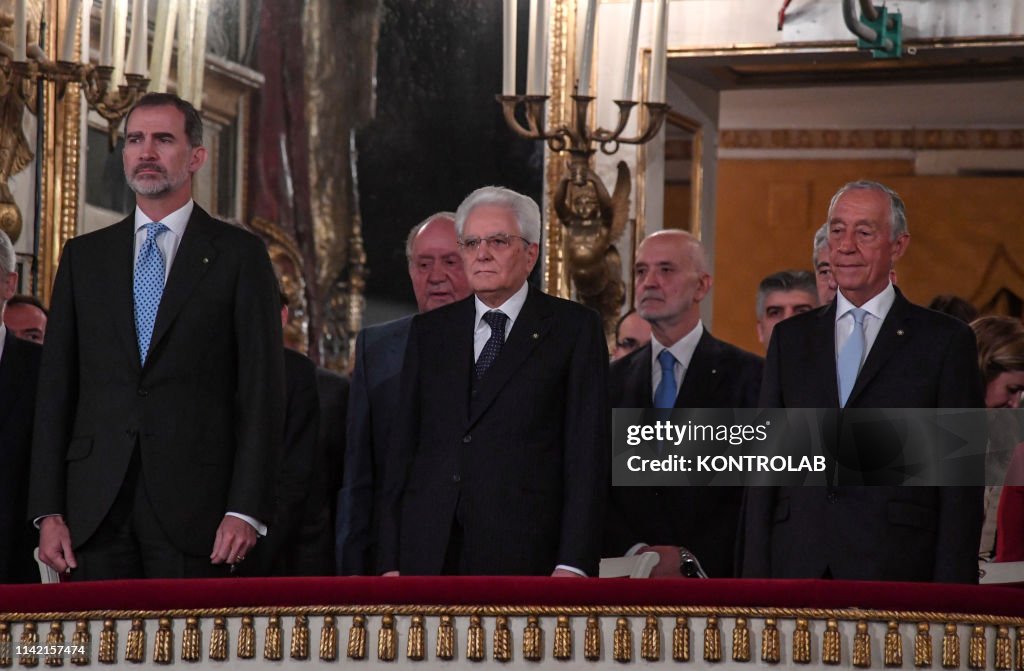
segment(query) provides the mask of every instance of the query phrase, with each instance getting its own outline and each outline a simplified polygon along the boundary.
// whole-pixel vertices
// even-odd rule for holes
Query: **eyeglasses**
[[[492,251],[501,252],[509,249],[513,239],[517,239],[529,245],[529,241],[520,236],[501,233],[497,233],[484,238],[476,237],[469,237],[460,240],[458,244],[463,251],[474,252],[485,242]]]

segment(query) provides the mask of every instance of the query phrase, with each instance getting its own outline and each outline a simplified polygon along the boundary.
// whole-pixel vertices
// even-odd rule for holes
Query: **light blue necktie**
[[[853,388],[859,372],[866,348],[866,340],[864,330],[864,319],[867,312],[861,308],[853,308],[847,313],[852,315],[855,323],[852,332],[839,353],[837,369],[838,375],[840,407],[845,407]]]
[[[658,356],[658,360],[661,366],[662,376],[654,395],[654,402],[655,408],[666,409],[673,408],[677,393],[674,371],[674,366],[676,362],[675,358],[669,350],[665,349]]]
[[[157,243],[158,236],[169,229],[165,224],[153,222],[145,225],[146,237],[142,245],[135,265],[133,286],[135,323],[141,363],[145,363],[150,345],[155,321],[165,282],[165,258]]]

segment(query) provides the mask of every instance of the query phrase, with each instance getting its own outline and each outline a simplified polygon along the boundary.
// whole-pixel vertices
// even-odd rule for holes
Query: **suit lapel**
[[[18,341],[8,329],[5,336],[2,356],[0,356],[0,427],[4,426],[11,411],[18,393],[17,385],[21,375],[17,368],[20,354],[18,350]]]
[[[839,407],[835,338],[836,300],[833,301],[829,306],[819,311],[815,325],[815,333],[812,341],[816,346],[811,347],[808,354],[811,358],[809,370],[823,372],[816,380],[820,386],[820,398],[822,407]],[[809,384],[814,382],[808,379]]]
[[[881,326],[878,334],[858,375],[846,405],[854,405],[858,396],[871,382],[874,377],[881,371],[892,356],[901,348],[906,336],[910,331],[908,302],[897,289],[894,302]]]
[[[653,408],[652,366],[651,346],[649,342],[635,353],[630,355],[624,377],[624,390],[621,407]]]
[[[430,368],[438,376],[436,389],[442,389],[453,405],[454,411],[452,416],[462,421],[469,416],[470,387],[473,363],[473,348],[475,308],[474,297],[470,296],[451,307],[447,314],[448,324],[442,329],[445,339],[433,345],[444,358],[442,366]],[[434,388],[434,380],[429,385]]]
[[[111,323],[128,354],[127,358],[135,372],[140,368],[140,361],[135,321],[133,285],[134,279],[134,213],[115,225],[119,229],[113,232],[114,244],[110,251],[111,257],[107,267],[112,276],[107,284],[110,289]]]
[[[719,351],[718,343],[705,328],[691,358],[690,364],[685,372],[684,377],[674,407],[678,408],[701,407],[701,398],[715,398],[714,389],[717,385],[720,373],[717,366]]]
[[[196,204],[174,258],[168,278],[163,292],[155,323],[150,346],[151,356],[147,357],[147,362],[152,361],[160,341],[196,286],[214,261],[217,253],[212,243],[212,231],[206,222],[211,218]]]
[[[477,384],[477,393],[470,405],[470,427],[474,424],[480,416],[493,402],[501,390],[509,380],[522,366],[531,353],[544,339],[551,325],[549,308],[545,303],[543,294],[531,287],[526,300],[498,357]],[[472,324],[469,329],[472,344]],[[472,363],[472,349],[469,359]],[[471,369],[467,375],[474,375]]]

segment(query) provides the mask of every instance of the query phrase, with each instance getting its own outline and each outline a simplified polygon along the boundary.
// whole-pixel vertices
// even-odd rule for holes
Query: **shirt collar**
[[[2,359],[6,341],[7,329],[0,318],[0,359]]]
[[[509,325],[513,324],[521,311],[528,294],[528,285],[524,282],[521,288],[500,305],[494,308],[488,307],[479,297],[474,295],[475,308],[476,319],[475,317],[474,328],[479,328],[482,318],[484,314],[493,310],[499,310],[505,314],[509,320]]]
[[[652,347],[652,361],[657,362],[658,357],[663,350],[668,349],[685,370],[689,367],[691,361],[696,348],[704,331],[702,320],[698,320],[697,325],[685,336],[667,348],[659,342],[656,338],[652,337],[651,341]]]
[[[867,313],[880,320],[884,320],[895,301],[895,289],[890,281],[884,290],[870,299],[861,306]],[[857,306],[853,305],[839,290],[837,293],[837,299],[836,321],[840,319]]]
[[[196,203],[190,198],[185,205],[160,220],[165,226],[179,238],[182,237]],[[138,233],[139,229],[148,224],[154,221],[137,206],[135,210],[135,232]]]

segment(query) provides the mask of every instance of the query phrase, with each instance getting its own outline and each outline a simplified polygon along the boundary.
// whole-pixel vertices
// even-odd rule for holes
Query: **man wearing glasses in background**
[[[390,461],[386,464],[378,569],[385,574],[510,575],[596,576],[609,465],[609,446],[606,392],[607,353],[599,315],[584,306],[546,295],[526,284],[539,253],[540,213],[537,204],[527,197],[501,187],[485,187],[470,194],[457,209],[456,220],[466,271],[474,296],[413,318],[405,356],[398,414],[392,434]]]

